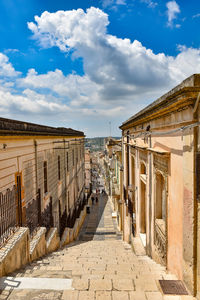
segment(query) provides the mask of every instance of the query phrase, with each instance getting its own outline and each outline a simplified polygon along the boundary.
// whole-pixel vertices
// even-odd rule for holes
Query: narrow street
[[[98,202],[93,204],[90,214],[88,214],[77,241],[62,249],[47,256],[42,259],[35,262],[23,269],[7,278],[1,279],[0,283],[3,290],[0,299],[19,300],[55,299],[66,300],[84,300],[89,299],[102,300],[159,300],[164,299],[166,300],[195,299],[190,296],[162,296],[159,288],[158,279],[175,279],[175,277],[166,273],[165,268],[157,264],[146,256],[136,256],[133,252],[130,245],[122,241],[121,236],[117,229],[116,221],[112,217],[112,206],[106,195],[100,194]]]

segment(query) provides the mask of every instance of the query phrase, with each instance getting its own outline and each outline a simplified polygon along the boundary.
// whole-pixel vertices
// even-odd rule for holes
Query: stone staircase
[[[79,237],[79,240],[52,253],[28,265],[23,269],[11,274],[10,277],[5,277],[0,279],[0,288],[2,292],[0,295],[0,299],[17,300],[36,300],[40,299],[61,300],[159,300],[189,300],[196,299],[191,296],[163,295],[159,284],[159,280],[176,280],[175,276],[167,273],[165,267],[158,264],[145,255],[138,256],[132,250],[132,246],[122,241],[117,234],[105,234],[115,231],[116,227],[110,214],[111,208],[109,201],[104,203],[104,208],[96,205],[92,208],[93,214],[88,215]],[[102,234],[96,236],[94,232],[101,232]],[[92,235],[87,235],[87,232],[92,232]]]

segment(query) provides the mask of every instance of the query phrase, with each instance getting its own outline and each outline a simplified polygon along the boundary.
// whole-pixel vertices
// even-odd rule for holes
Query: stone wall
[[[46,254],[47,250],[46,249],[46,241],[45,237],[46,229],[45,227],[41,227],[33,238],[31,242],[30,243],[30,261],[36,260],[37,258],[41,257]]]
[[[0,277],[1,277],[16,270],[29,263],[30,259],[30,254],[29,232],[28,228],[20,228],[8,241],[0,250]]]
[[[40,194],[40,199],[41,213],[38,214],[38,219],[35,223],[41,226],[47,226],[40,217],[45,211],[51,200],[53,205],[53,226],[59,228],[60,225],[59,218],[66,210],[67,214],[71,208],[72,212],[81,198],[80,192],[84,189],[84,150],[83,137],[78,135],[76,141],[73,137],[35,136],[14,136],[4,137],[3,139],[6,146],[5,151],[1,151],[0,182],[0,192],[4,192],[8,189],[13,189],[13,186],[17,184],[17,178],[21,180],[18,181],[18,188],[21,190],[19,203],[21,202],[22,209],[18,207],[19,215],[17,222],[21,226],[27,226],[29,220],[28,207]],[[44,174],[44,161],[47,165],[47,177],[45,181]],[[58,157],[60,160],[60,174],[58,174]],[[47,190],[44,186],[44,181],[47,182]]]
[[[83,223],[86,216],[86,208],[85,206],[80,215],[77,219],[75,223],[74,228],[65,228],[64,232],[60,241],[57,228],[51,228],[45,237],[46,229],[47,228],[43,227],[39,228],[37,232],[30,241],[29,229],[22,227],[17,230],[14,234],[0,250],[0,277],[7,275],[11,273],[25,265],[49,253],[57,250],[58,248],[68,244],[76,239],[79,233]]]
[[[58,233],[57,228],[51,228],[48,233],[47,237],[46,238],[46,247],[47,253],[53,252],[54,251],[58,249],[60,245],[60,239]]]

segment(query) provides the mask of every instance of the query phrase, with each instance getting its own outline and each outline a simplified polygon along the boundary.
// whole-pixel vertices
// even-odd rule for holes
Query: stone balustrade
[[[165,264],[166,264],[166,225],[164,220],[162,219],[156,219],[155,222],[155,243],[156,249],[158,253],[162,263]]]

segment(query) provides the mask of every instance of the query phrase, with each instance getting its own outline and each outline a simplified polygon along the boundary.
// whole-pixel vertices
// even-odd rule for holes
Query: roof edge
[[[12,135],[10,134],[19,135],[37,135],[64,136],[85,136],[83,132],[82,131],[78,131],[70,128],[58,127],[54,127],[37,124],[33,123],[20,121],[11,119],[1,118],[0,119],[0,136],[3,132],[4,135]]]
[[[137,118],[148,112],[158,105],[165,101],[167,99],[171,97],[172,97],[172,95],[179,92],[185,88],[198,87],[200,88],[200,74],[194,74],[187,78],[168,92],[163,95],[140,111],[134,115],[132,116],[124,122],[123,122],[121,126],[118,127],[122,130],[123,130],[123,127],[131,123]]]

